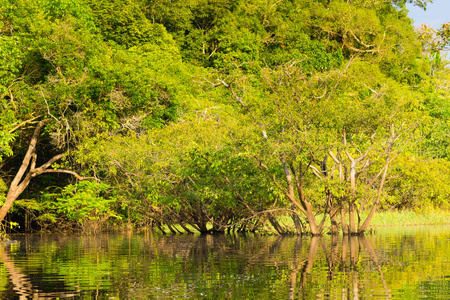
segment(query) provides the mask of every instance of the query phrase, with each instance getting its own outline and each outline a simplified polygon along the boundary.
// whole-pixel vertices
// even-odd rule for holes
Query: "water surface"
[[[13,237],[17,243],[3,243],[0,249],[0,299],[446,299],[450,299],[450,226],[384,228],[365,238],[352,237],[348,238],[326,236],[319,238],[289,236],[285,237],[248,235],[180,235],[176,236],[103,234],[95,236],[31,235]]]

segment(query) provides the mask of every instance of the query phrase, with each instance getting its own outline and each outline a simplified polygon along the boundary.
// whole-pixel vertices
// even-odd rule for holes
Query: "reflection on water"
[[[171,236],[147,235],[53,236],[28,235],[15,237],[17,243],[5,243],[0,246],[0,299],[7,299],[424,299],[450,299],[450,227],[437,227],[393,228],[380,230],[375,234],[364,238],[327,236],[319,238],[303,237],[285,237],[246,235],[193,235]]]

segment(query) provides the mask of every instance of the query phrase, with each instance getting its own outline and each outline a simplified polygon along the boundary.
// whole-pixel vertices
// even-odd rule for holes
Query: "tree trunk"
[[[381,198],[381,194],[387,175],[388,165],[386,165],[382,176],[379,188],[376,202],[374,204],[371,209],[362,226],[358,229],[358,233],[362,235],[367,229],[379,204]]]
[[[321,231],[318,225],[313,211],[312,206],[306,199],[303,189],[303,182],[302,165],[300,162],[299,168],[299,172],[296,172],[294,167],[291,163],[290,168],[294,174],[296,182],[297,189],[300,200],[301,203],[304,209],[306,217],[307,217],[311,232],[312,236],[317,236],[321,235]]]
[[[278,222],[272,214],[269,214],[268,217],[269,221],[274,229],[275,229],[278,234],[281,235],[285,234],[284,230],[283,229],[279,224]]]
[[[384,169],[378,174],[382,173],[380,184],[378,190],[377,199],[362,226],[358,228],[358,233],[362,235],[366,231],[375,212],[379,204],[381,197],[381,195],[387,175],[390,162],[395,158],[395,154],[392,158],[392,148],[398,137],[395,134],[394,130],[394,126],[392,123],[390,126],[390,135],[389,139],[387,143],[388,144],[385,164],[384,165]],[[375,181],[378,176],[377,175],[371,184]]]
[[[287,163],[283,161],[283,167],[288,187],[289,198],[295,198],[295,194],[291,172]],[[300,222],[296,213],[292,213],[292,219],[293,219],[297,234],[300,235],[302,234],[302,231]],[[296,206],[292,202],[291,207],[294,210],[296,210]]]
[[[36,156],[35,154],[37,141],[41,130],[45,124],[42,120],[36,127],[33,134],[27,151],[20,167],[16,175],[10,185],[9,191],[8,191],[5,203],[0,210],[0,222],[2,222],[13,203],[28,185],[31,178],[28,173],[26,177],[22,181],[22,178],[28,168],[30,164],[35,165],[36,160]],[[34,169],[34,166],[31,168]]]
[[[337,214],[339,210],[339,207],[337,206],[333,206],[330,210],[330,211],[331,231],[332,235],[338,235],[339,231],[338,225]]]
[[[291,216],[294,223],[297,235],[301,236],[302,234],[302,226],[299,217],[296,213],[292,213],[292,215]],[[293,210],[296,207],[293,204],[291,206]]]
[[[349,204],[349,234],[352,235],[356,234],[355,219],[355,203],[352,201],[350,201]]]
[[[332,228],[332,234],[338,234],[337,215],[339,211],[341,218],[341,226],[343,235],[348,235],[349,229],[345,218],[345,214],[343,206],[345,205],[344,200],[347,200],[343,197],[339,197],[335,208],[330,211],[330,216]],[[335,156],[331,150],[328,153],[338,167],[339,177],[339,183],[343,183],[346,179],[344,175],[344,170],[342,160],[338,150]]]
[[[349,234],[352,235],[356,234],[355,222],[355,218],[354,214],[355,210],[356,192],[356,160],[352,159],[351,158],[350,173],[350,178],[351,194],[351,198],[349,204]]]
[[[66,173],[74,176],[81,181],[87,178],[82,177],[75,172],[67,170],[62,170],[48,169],[53,163],[62,158],[66,154],[59,154],[53,157],[39,168],[35,168],[37,156],[36,153],[36,146],[41,131],[45,124],[45,121],[40,121],[36,127],[33,134],[27,151],[20,167],[13,180],[10,185],[4,205],[0,209],[0,223],[3,221],[7,213],[16,199],[18,198],[28,185],[32,178],[44,173]]]
[[[349,234],[349,230],[348,226],[346,222],[345,215],[345,211],[343,207],[341,207],[340,210],[341,219],[341,223],[342,231],[344,236]]]

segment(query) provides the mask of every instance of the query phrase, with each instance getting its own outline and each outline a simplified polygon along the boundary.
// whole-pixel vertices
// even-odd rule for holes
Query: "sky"
[[[450,22],[450,0],[434,0],[433,3],[428,3],[426,11],[416,6],[410,4],[406,5],[409,11],[409,17],[415,21],[415,27],[420,27],[420,25],[425,23],[435,29],[438,29],[441,25],[445,23]]]
[[[434,0],[433,3],[428,3],[426,11],[417,6],[410,4],[406,4],[409,11],[408,16],[414,20],[414,26],[418,28],[423,24],[430,26],[435,29],[439,29],[442,24],[450,22],[450,0]],[[448,59],[450,59],[449,51],[441,51],[441,56],[445,57]],[[446,66],[450,69],[450,63]]]

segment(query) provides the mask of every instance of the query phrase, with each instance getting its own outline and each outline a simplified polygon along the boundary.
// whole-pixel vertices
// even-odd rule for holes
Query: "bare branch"
[[[376,49],[372,49],[366,50],[359,49],[349,45],[348,43],[344,43],[345,46],[349,49],[356,52],[361,53],[380,53],[381,51]]]
[[[248,107],[246,103],[243,102],[242,98],[238,97],[234,90],[232,89],[230,85],[227,84],[227,83],[220,79],[217,79],[217,81],[218,81],[224,85],[232,94],[235,99],[242,105],[242,107],[246,108]]]
[[[310,166],[310,167],[312,170],[314,174],[315,175],[320,179],[324,178],[323,177],[321,174],[321,170],[320,172],[315,166],[311,165]]]
[[[50,111],[50,109],[48,103],[42,90],[42,87],[41,89],[41,94],[43,98],[45,103],[46,103],[47,110],[49,115],[57,121],[57,123],[61,123],[60,122]]]
[[[52,164],[60,159],[66,155],[66,153],[63,153],[56,155],[53,157],[48,161],[44,164],[40,166],[40,167],[36,169],[32,169],[31,172],[32,173],[38,173],[37,176],[41,172],[45,170],[52,165]],[[36,176],[35,174],[33,177]]]
[[[330,149],[330,151],[328,153],[333,160],[336,164],[341,164],[341,163],[333,153]]]
[[[316,99],[320,99],[324,97],[326,95],[327,91],[327,87],[325,87],[325,90],[321,96],[317,96],[313,95],[313,98]]]
[[[100,180],[98,178],[94,177],[85,177],[80,175],[74,171],[59,169],[47,169],[42,171],[41,171],[38,173],[34,173],[34,177],[35,176],[46,173],[61,173],[73,175],[76,178],[81,181],[82,180],[92,179],[98,181],[96,182],[100,182]]]
[[[350,30],[349,33],[350,31],[350,33],[356,41],[365,47],[368,48],[374,47],[374,45],[370,45],[366,44],[360,39],[356,36],[354,32]]]
[[[42,115],[38,115],[40,116],[37,116],[28,120],[22,122],[14,127],[14,128],[9,131],[9,133],[12,133],[21,127],[27,124],[31,123],[35,120],[41,117],[42,117]]]

